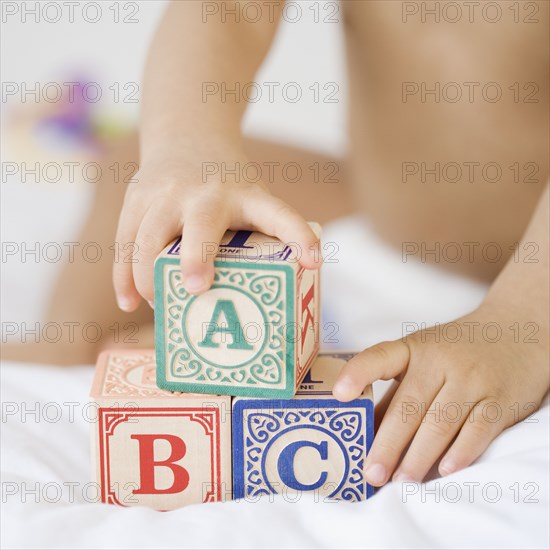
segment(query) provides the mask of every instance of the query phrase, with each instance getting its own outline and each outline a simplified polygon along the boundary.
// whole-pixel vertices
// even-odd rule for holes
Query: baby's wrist
[[[536,320],[548,329],[548,308],[543,299],[532,300],[527,296],[523,296],[523,300],[518,300],[518,296],[510,289],[493,286],[487,294],[479,308],[482,311],[489,311],[494,315],[501,317],[518,321],[525,320]]]
[[[149,134],[146,139],[142,136],[140,144],[140,154],[141,164],[154,164],[167,163],[171,164],[205,162],[212,160],[228,162],[235,162],[245,158],[243,139],[240,133],[217,132],[205,134],[200,132],[192,131],[185,134],[168,137],[164,136],[158,139],[152,139]]]

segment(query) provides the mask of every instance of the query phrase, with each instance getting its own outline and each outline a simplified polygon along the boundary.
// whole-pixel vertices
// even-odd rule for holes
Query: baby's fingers
[[[154,297],[154,263],[158,255],[179,230],[176,213],[169,207],[152,205],[146,213],[141,224],[136,238],[137,260],[133,265],[133,274],[136,287],[139,292],[150,304]]]
[[[490,444],[508,425],[508,419],[502,412],[502,408],[498,403],[488,400],[482,400],[472,410],[455,441],[439,464],[439,471],[441,475],[449,475],[470,465],[487,449]]]
[[[428,402],[422,404],[424,415],[420,426],[412,442],[393,477],[393,481],[422,481],[431,468],[455,437],[466,420],[469,412],[468,403],[468,395],[464,387],[454,388],[447,383],[441,390],[432,403]]]
[[[421,425],[425,410],[422,404],[431,402],[440,389],[441,385],[434,377],[426,377],[417,374],[409,373],[400,385],[383,419],[367,458],[365,466],[365,477],[369,483],[375,486],[380,486],[387,482],[398,464],[402,454]]]
[[[221,207],[216,209],[213,205],[207,204],[203,206],[197,205],[186,213],[183,229],[180,257],[184,288],[191,294],[199,294],[209,289],[212,284],[214,276],[214,258],[217,252],[219,244],[229,224],[225,208]]]
[[[284,243],[297,245],[300,264],[304,267],[310,269],[318,269],[322,263],[319,239],[309,225],[297,211],[283,201],[266,193],[247,195],[246,200],[242,205],[243,217],[253,229],[275,237]]]
[[[140,219],[139,214],[133,209],[124,207],[121,212],[118,225],[115,241],[115,254],[113,266],[113,284],[118,305],[124,311],[129,312],[133,311],[138,307],[141,300],[140,294],[136,288],[133,275],[133,264],[138,261],[138,247],[135,241]]]
[[[399,387],[380,426],[375,440],[367,458],[365,476],[368,482],[376,486],[383,485],[390,477],[404,449],[418,428],[422,417],[419,414],[403,419],[403,402],[413,400],[417,402],[425,396],[434,397],[438,388],[430,389],[428,385],[421,384],[415,377],[409,376]],[[334,396],[341,401],[349,401],[358,397],[366,386],[380,379],[388,380],[396,377],[407,371],[410,355],[409,347],[401,341],[381,342],[365,350],[348,361],[339,376],[333,389]]]
[[[393,379],[404,372],[407,368],[409,360],[409,348],[402,341],[391,341],[377,344],[358,354],[345,364],[333,388],[333,394],[339,401],[349,401],[358,397],[363,391],[365,387],[380,379],[385,380]]]

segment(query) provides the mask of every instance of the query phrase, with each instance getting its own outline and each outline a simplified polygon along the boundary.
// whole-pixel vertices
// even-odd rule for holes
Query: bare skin
[[[426,16],[427,22],[422,24],[421,15],[407,17],[403,24],[402,2],[344,2],[348,30],[346,34],[350,85],[350,130],[352,149],[349,159],[350,180],[358,203],[381,234],[400,250],[404,242],[427,242],[427,249],[434,250],[434,242],[480,242],[480,247],[491,241],[498,242],[503,252],[501,260],[494,263],[482,259],[480,253],[472,263],[466,253],[455,263],[441,261],[440,266],[491,282],[504,266],[514,244],[519,241],[548,180],[548,2],[539,2],[538,24],[515,23],[508,3],[502,2],[502,19],[490,25],[476,11],[473,24],[464,16],[458,23],[433,23],[433,17]],[[403,184],[403,162],[426,162],[426,169],[452,162],[460,165],[464,176],[455,183],[427,174],[423,184],[421,174],[408,176]],[[426,83],[426,89],[434,89],[436,84],[461,83],[462,101],[446,102],[443,91],[438,98],[428,94],[422,104],[420,91],[403,101],[402,92],[403,82]],[[534,98],[538,103],[515,102],[513,90],[508,89],[514,83],[537,83],[540,89]],[[510,166],[517,162],[521,164],[520,181],[527,177],[522,165],[531,161],[540,169],[533,182],[515,182]],[[489,82],[496,82],[502,90],[502,98],[494,103],[483,100],[482,89]],[[481,167],[490,162],[497,163],[503,172],[500,181],[491,182],[491,172],[484,179]],[[479,162],[481,166],[476,168],[472,184],[467,176],[467,162]],[[465,82],[478,82],[473,97],[471,104]],[[447,96],[452,99],[456,86],[449,86]],[[529,90],[521,90],[518,99],[526,99]]]
[[[113,278],[118,305],[140,323],[140,347],[153,342],[145,324],[152,314],[142,303],[153,299],[152,263],[166,243],[183,232],[182,272],[187,289],[197,295],[209,289],[213,275],[213,264],[202,261],[202,242],[218,242],[226,228],[255,229],[299,244],[304,251],[314,251],[318,243],[303,219],[325,220],[350,212],[352,203],[370,219],[381,236],[398,249],[423,242],[429,250],[437,243],[495,242],[503,252],[499,261],[489,261],[479,254],[453,262],[440,262],[441,267],[493,283],[481,307],[455,322],[463,327],[492,322],[503,328],[532,322],[538,327],[536,344],[514,339],[510,330],[497,342],[467,335],[452,343],[438,341],[421,331],[403,339],[370,347],[348,362],[334,388],[334,396],[344,401],[352,399],[376,379],[397,379],[400,387],[385,401],[386,411],[366,463],[365,479],[378,487],[393,478],[421,481],[435,462],[443,476],[470,465],[502,430],[524,418],[538,406],[548,390],[549,327],[548,192],[544,191],[548,177],[548,3],[538,2],[538,24],[514,23],[506,2],[500,3],[505,16],[494,26],[481,20],[451,24],[402,20],[401,2],[344,1],[350,92],[350,154],[342,165],[338,184],[324,185],[305,180],[299,187],[284,182],[227,184],[215,176],[202,183],[202,162],[296,159],[304,164],[316,159],[311,154],[243,140],[240,131],[244,102],[202,102],[201,81],[250,82],[269,49],[277,25],[274,21],[223,23],[215,19],[201,25],[201,2],[173,2],[152,45],[145,79],[137,183],[130,184],[123,201],[121,188],[114,193],[98,191],[94,213],[101,213],[101,225],[93,215],[85,231],[108,239],[120,211],[116,240],[120,245],[137,242],[140,253],[138,263],[114,263]],[[107,326],[117,318],[105,263],[91,276],[88,265],[74,265],[60,288],[75,294],[74,278],[96,281],[93,294],[81,300],[59,299],[51,315],[61,319],[98,315]],[[423,102],[413,94],[403,99],[403,82],[426,83],[430,89],[435,82],[498,82],[504,93],[501,101]],[[493,162],[503,169],[498,183],[478,174],[455,183],[410,175],[403,181],[404,162],[435,164]],[[461,404],[459,421],[433,420],[425,409],[455,402]],[[516,242],[522,252],[530,242],[537,245],[536,262],[515,261],[510,256]],[[92,361],[98,346],[81,350],[74,347],[67,362]],[[503,413],[499,421],[489,421],[482,411],[489,402],[497,402]],[[536,82],[538,103],[525,103],[525,82]],[[534,181],[523,181],[526,162],[539,167]],[[303,258],[305,268],[319,268],[313,253]],[[513,102],[513,83],[520,83],[521,100]],[[515,183],[509,166],[519,162],[519,181]],[[46,356],[56,363],[63,345]],[[100,308],[97,297],[110,297]],[[404,407],[414,412],[403,417]]]
[[[126,182],[112,183],[112,172],[107,168],[117,161],[121,166],[139,161],[137,136],[133,135],[109,152],[102,161],[102,179],[98,182],[94,203],[87,221],[78,239],[80,243],[97,242],[105,252],[97,263],[86,262],[81,255],[75,255],[74,262],[66,264],[52,294],[45,322],[63,323],[69,321],[76,322],[80,327],[90,322],[98,323],[104,336],[100,342],[87,342],[80,338],[70,341],[62,340],[54,344],[46,341],[2,345],[2,358],[11,360],[30,361],[60,365],[70,365],[95,362],[98,353],[103,349],[124,348],[154,348],[153,311],[144,300],[134,312],[123,312],[117,305],[112,282],[113,255],[110,250],[113,246],[117,223],[127,186]],[[273,194],[290,203],[308,219],[323,223],[353,212],[349,187],[343,185],[346,176],[344,163],[329,157],[279,144],[246,138],[244,144],[248,161],[260,163],[277,162],[283,165],[294,162],[300,166],[305,177],[298,186],[279,178],[266,185]],[[338,172],[338,183],[328,183],[321,185],[315,181],[313,172],[307,168],[317,162],[321,167],[330,162],[331,173],[336,165]],[[321,187],[322,201],[310,201],[311,194],[318,194]],[[120,261],[130,260],[119,245]],[[83,292],[83,284],[94,283],[89,292]],[[124,178],[127,182],[135,176],[125,171]]]

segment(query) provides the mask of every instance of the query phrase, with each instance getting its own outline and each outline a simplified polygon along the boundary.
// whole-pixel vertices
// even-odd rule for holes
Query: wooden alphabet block
[[[97,405],[97,418],[92,431],[92,455],[95,459],[95,476],[100,488],[102,502],[124,505],[143,505],[159,510],[169,510],[193,503],[227,500],[231,499],[231,443],[230,398],[223,396],[170,393],[155,386],[155,358],[153,349],[136,351],[110,351],[102,353],[98,360],[91,395]]]
[[[227,231],[220,245],[212,243],[204,254],[215,255],[215,279],[210,290],[198,297],[187,293],[183,285],[179,261],[179,239],[168,246],[157,258],[155,266],[155,331],[157,362],[157,383],[159,387],[175,391],[278,398],[291,398],[318,352],[320,311],[319,298],[319,271],[302,269],[297,260],[302,252],[262,234],[248,231]],[[319,225],[313,224],[314,229],[320,232]]]
[[[272,400],[237,398],[233,400],[233,490],[235,499],[254,499],[265,494],[282,494],[294,498],[304,492],[313,493],[326,500],[360,501],[372,495],[373,489],[365,481],[362,474],[365,459],[373,439],[373,412],[372,389],[368,387],[361,397],[351,402],[343,403],[332,398],[332,388],[341,367],[353,354],[321,354],[314,362],[293,400]]]

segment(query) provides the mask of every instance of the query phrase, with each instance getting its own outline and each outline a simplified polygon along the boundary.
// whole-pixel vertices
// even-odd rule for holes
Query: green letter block
[[[158,257],[155,264],[155,322],[157,373],[157,383],[160,388],[175,391],[271,398],[291,398],[318,353],[320,308],[319,297],[319,271],[302,269],[298,261],[300,252],[272,237],[248,231],[227,231],[217,251],[214,282],[210,290],[198,297],[187,293],[183,285],[179,262],[180,240],[170,244]]]

